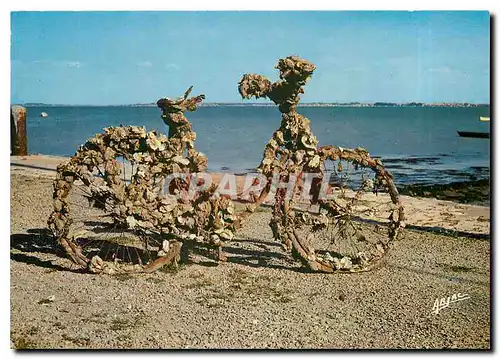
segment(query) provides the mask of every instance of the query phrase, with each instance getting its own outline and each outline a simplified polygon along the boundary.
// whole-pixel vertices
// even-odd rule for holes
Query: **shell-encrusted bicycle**
[[[373,159],[363,148],[349,149],[332,146],[318,147],[318,141],[311,131],[309,119],[297,113],[299,95],[316,68],[312,63],[293,55],[278,61],[280,79],[273,83],[262,75],[245,74],[239,83],[239,92],[243,98],[268,98],[276,104],[282,114],[281,125],[273,134],[264,150],[263,160],[258,168],[262,182],[258,192],[244,210],[237,211],[232,199],[217,193],[217,183],[210,184],[205,173],[208,158],[195,149],[196,135],[184,113],[195,110],[204,99],[204,95],[189,97],[192,87],[179,100],[161,99],[156,103],[162,109],[162,118],[169,128],[168,135],[135,126],[110,127],[88,140],[69,161],[58,166],[53,195],[54,209],[47,223],[57,240],[76,264],[94,273],[152,272],[165,265],[175,265],[195,246],[205,246],[220,260],[225,260],[223,245],[234,238],[235,233],[264,201],[272,199],[272,215],[270,225],[275,239],[312,271],[325,272],[357,272],[369,270],[382,263],[392,242],[404,228],[404,210],[392,177],[379,159]]]

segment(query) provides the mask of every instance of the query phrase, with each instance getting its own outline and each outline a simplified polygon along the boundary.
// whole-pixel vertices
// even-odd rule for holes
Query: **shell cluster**
[[[214,196],[216,185],[192,195],[189,190],[192,181],[198,181],[193,174],[206,171],[208,158],[195,148],[196,134],[184,113],[195,110],[204,99],[204,95],[190,97],[192,86],[178,99],[162,98],[156,103],[162,112],[162,119],[169,128],[168,136],[136,126],[124,126],[105,128],[103,133],[90,138],[69,161],[58,166],[54,183],[53,202],[54,209],[47,222],[59,242],[74,261],[95,273],[117,273],[133,271],[151,271],[166,263],[177,263],[182,245],[186,241],[200,242],[221,248],[223,242],[233,238],[236,228],[240,226],[245,215],[236,215],[233,202],[226,197]],[[360,167],[371,169],[375,177],[362,183],[363,190],[376,192],[380,188],[387,190],[395,207],[389,218],[389,236],[392,240],[404,226],[403,207],[390,173],[386,171],[379,159],[372,159],[366,150],[359,147],[354,150],[331,146],[318,147],[318,141],[311,131],[310,120],[296,111],[304,87],[316,68],[312,63],[295,55],[278,60],[279,80],[272,82],[263,75],[244,74],[237,89],[243,98],[268,98],[277,105],[282,115],[280,126],[265,146],[263,157],[258,169],[269,181],[259,198],[244,214],[251,213],[270,191],[271,179],[276,176],[286,182],[294,175],[296,179],[303,173],[314,173],[322,177],[326,161],[344,160]],[[72,223],[69,195],[76,182],[83,183],[93,206],[107,211],[115,223],[132,230],[149,231],[165,237],[157,249],[157,259],[148,266],[110,262],[96,255],[87,259],[78,243],[76,235],[70,231]],[[277,188],[270,225],[274,236],[288,249],[293,248],[302,262],[312,270],[324,272],[345,271],[352,272],[366,270],[386,254],[389,243],[376,243],[370,253],[361,252],[351,257],[316,252],[314,248],[306,246],[296,229],[308,224],[318,231],[325,228],[339,215],[350,211],[351,204],[319,199],[314,200],[327,215],[311,216],[294,210],[287,197],[286,188]],[[124,180],[119,157],[134,165],[130,181]],[[178,178],[165,184],[169,174],[185,174],[184,178]],[[293,191],[300,191],[302,184],[298,182]],[[339,161],[337,171],[345,173]],[[354,201],[361,195],[362,191],[357,192]]]
[[[181,100],[173,101],[158,101],[162,106],[164,120],[170,125],[168,137],[155,131],[147,132],[144,127],[126,126],[105,128],[103,133],[90,138],[69,161],[58,166],[53,195],[54,210],[48,220],[49,227],[75,262],[89,267],[91,271],[96,272],[104,270],[103,260],[97,256],[91,259],[85,257],[76,242],[70,235],[71,217],[71,206],[68,199],[69,194],[75,181],[83,182],[90,198],[94,200],[94,206],[102,206],[105,211],[108,203],[112,203],[113,211],[111,215],[114,221],[133,229],[148,230],[173,235],[181,241],[193,234],[208,243],[217,244],[233,238],[236,218],[232,201],[223,197],[214,198],[215,186],[194,195],[188,200],[178,195],[189,187],[190,173],[203,172],[207,166],[207,158],[193,147],[196,135],[182,112],[188,110],[193,111],[198,103],[203,99],[203,95],[188,99],[189,89]],[[173,182],[168,191],[157,186],[171,173],[183,173],[188,175],[181,181]],[[129,182],[124,181],[119,156],[123,158],[133,165],[134,171]],[[165,245],[160,249],[165,255],[169,248]]]
[[[311,76],[315,68],[313,64],[296,56],[290,56],[279,61],[276,67],[280,72],[280,80],[273,83],[263,75],[245,74],[239,83],[239,91],[242,97],[248,99],[252,97],[258,98],[267,97],[279,106],[282,117],[280,128],[275,131],[265,148],[262,160],[258,170],[266,176],[270,176],[274,173],[297,173],[305,168],[318,168],[321,162],[316,149],[318,142],[310,128],[310,120],[296,112],[296,107],[300,99],[299,95],[304,93],[303,87]]]
[[[290,56],[279,60],[275,68],[279,70],[279,80],[273,83],[263,75],[245,74],[240,81],[238,89],[243,98],[268,98],[278,106],[282,116],[280,127],[274,133],[265,148],[262,160],[258,170],[268,178],[278,175],[285,181],[292,175],[303,173],[317,173],[322,177],[325,161],[343,159],[351,162],[355,167],[360,166],[370,168],[375,172],[375,181],[370,179],[363,183],[363,189],[376,191],[380,187],[388,188],[392,201],[397,204],[397,208],[391,215],[390,237],[394,238],[402,227],[404,216],[398,193],[392,181],[392,176],[384,168],[380,160],[371,158],[366,150],[359,147],[353,150],[330,146],[318,148],[318,141],[310,129],[310,120],[296,112],[296,108],[304,91],[304,87],[316,68],[312,63],[296,56]],[[281,188],[276,191],[272,218],[270,224],[274,237],[285,245],[289,250],[293,247],[305,264],[314,270],[329,272],[340,270],[352,271],[361,270],[374,260],[380,257],[380,250],[373,255],[360,254],[353,258],[346,256],[341,258],[333,257],[328,253],[323,256],[315,253],[314,249],[304,245],[302,240],[295,230],[304,225],[312,225],[313,230],[319,230],[327,226],[332,219],[326,215],[310,216],[292,210],[285,189]],[[318,201],[321,208],[326,209],[331,216],[350,210],[347,205],[337,208],[328,200]],[[387,244],[381,244],[383,252]],[[342,172],[340,161],[338,172]],[[295,187],[300,191],[300,183]]]

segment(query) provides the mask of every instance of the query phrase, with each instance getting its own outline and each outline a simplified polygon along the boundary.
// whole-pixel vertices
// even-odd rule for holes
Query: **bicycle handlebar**
[[[162,109],[163,114],[162,116],[164,119],[167,114],[177,113],[179,112],[183,113],[187,111],[195,111],[198,104],[202,102],[205,98],[205,95],[203,94],[189,98],[188,97],[192,90],[194,86],[190,86],[186,91],[183,97],[173,100],[169,98],[162,98],[157,101],[157,106]]]

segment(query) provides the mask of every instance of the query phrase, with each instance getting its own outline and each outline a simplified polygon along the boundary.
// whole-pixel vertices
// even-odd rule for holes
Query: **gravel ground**
[[[78,272],[46,233],[46,221],[51,211],[52,179],[43,173],[11,170],[11,348],[473,348],[490,349],[490,241],[469,238],[444,236],[425,232],[407,230],[403,238],[395,243],[385,266],[372,272],[357,274],[307,274],[273,239],[268,224],[270,216],[267,211],[257,212],[249,223],[225,249],[229,262],[217,264],[211,259],[192,257],[195,263],[182,266],[176,271],[116,276],[94,275]],[[436,315],[431,311],[435,300],[458,293],[468,294],[470,299],[452,303]]]

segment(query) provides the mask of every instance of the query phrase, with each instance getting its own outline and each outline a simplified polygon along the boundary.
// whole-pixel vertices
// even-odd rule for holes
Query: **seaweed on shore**
[[[454,182],[446,184],[418,185],[409,185],[398,188],[400,194],[418,197],[430,197],[444,200],[448,200],[460,203],[468,204],[489,205],[490,203],[490,179],[481,179],[472,181]]]

